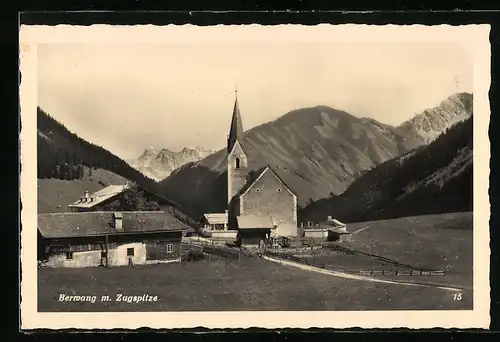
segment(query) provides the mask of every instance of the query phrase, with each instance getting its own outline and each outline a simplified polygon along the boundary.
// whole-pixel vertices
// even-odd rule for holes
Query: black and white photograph
[[[387,317],[386,327],[483,327],[489,323],[489,202],[488,198],[489,48],[487,26],[427,27],[335,25],[262,27],[258,25],[208,27],[184,26],[146,27],[97,25],[88,27],[34,26],[21,29],[21,133],[23,222],[22,243],[24,320],[38,327],[115,327],[168,325],[218,327],[271,326],[294,327],[381,327],[381,317]],[[100,314],[114,313],[111,321]]]

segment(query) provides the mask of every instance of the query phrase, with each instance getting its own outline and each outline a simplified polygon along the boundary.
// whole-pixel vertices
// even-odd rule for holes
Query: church
[[[297,217],[297,196],[285,183],[273,169],[270,165],[256,170],[247,149],[241,114],[236,93],[229,134],[227,141],[227,226],[226,230],[237,230],[238,240],[264,239],[274,237],[296,237],[298,232]]]

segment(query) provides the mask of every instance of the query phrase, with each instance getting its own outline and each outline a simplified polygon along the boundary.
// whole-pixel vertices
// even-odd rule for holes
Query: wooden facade
[[[39,214],[39,260],[52,267],[86,267],[109,266],[121,266],[180,261],[181,254],[180,249],[182,237],[186,227],[183,223],[163,212],[121,212],[114,214],[103,212],[85,213]]]
[[[180,246],[182,238],[182,231],[166,231],[155,233],[115,234],[85,237],[61,238],[44,239],[43,243],[44,251],[43,259],[51,266],[72,267],[113,266],[122,266],[129,265],[129,259],[133,260],[133,264],[143,264],[175,260],[180,258]],[[137,257],[136,253],[137,245],[140,249],[144,249],[146,253]],[[81,259],[80,256],[86,256]]]

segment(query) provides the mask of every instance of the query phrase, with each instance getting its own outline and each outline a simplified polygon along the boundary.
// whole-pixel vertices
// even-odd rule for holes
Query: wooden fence
[[[225,246],[222,242],[206,240],[204,239],[190,239],[182,242],[183,249],[190,249],[197,250],[210,255],[215,255],[224,258],[234,260],[240,260],[241,254],[248,254],[247,252],[243,253],[238,249]]]
[[[401,263],[395,260],[377,255],[365,252],[363,252],[351,249],[334,244],[324,244],[324,248],[335,250],[344,253],[353,255],[357,255],[366,256],[392,265],[400,268],[407,269],[419,272],[445,272],[439,270],[427,268],[423,268]]]
[[[441,276],[445,275],[445,271],[439,270],[423,270],[419,269],[401,270],[393,270],[389,269],[381,270],[375,270],[371,269],[367,270],[347,270],[334,267],[332,265],[326,264],[315,263],[303,258],[298,257],[290,254],[265,250],[262,254],[267,256],[279,258],[288,260],[307,265],[346,273],[355,274],[375,276],[421,276]]]

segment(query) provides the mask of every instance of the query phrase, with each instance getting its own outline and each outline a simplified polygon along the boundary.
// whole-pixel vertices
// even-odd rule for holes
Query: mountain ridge
[[[207,150],[200,146],[192,148],[188,147],[185,147],[178,151],[173,151],[167,148],[163,148],[159,149],[150,145],[137,159],[127,161],[130,165],[145,175],[157,181],[161,181],[170,175],[175,170],[187,163],[200,160],[216,151]]]
[[[425,109],[422,113],[416,115],[397,126],[399,128],[407,131],[414,137],[423,141],[427,144],[433,141],[441,134],[456,123],[464,121],[472,115],[473,109],[473,94],[464,92],[459,93],[455,93],[446,98],[438,105],[434,107]]]
[[[299,215],[303,221],[322,221],[328,216],[333,216],[346,222],[357,222],[429,214],[451,212],[472,211],[473,133],[473,121],[471,117],[453,125],[443,134],[429,144],[422,146],[403,155],[387,161],[366,172],[355,180],[351,184],[342,194],[311,203],[301,211]]]
[[[361,170],[367,169],[419,146],[423,143],[411,137],[406,131],[371,120],[358,118],[346,112],[321,105],[292,111],[272,121],[255,127],[244,133],[244,142],[253,170],[270,164],[278,175],[298,193],[300,205],[305,205],[310,198],[315,199],[328,196],[330,192],[341,193]],[[199,208],[200,211],[213,210],[223,210],[224,202],[213,199],[223,197],[226,167],[226,149],[222,149],[199,161],[187,164],[177,170],[159,184],[164,191],[171,194],[181,203]],[[198,201],[194,201],[183,193],[197,193]],[[220,203],[220,207],[215,208],[214,201]]]

